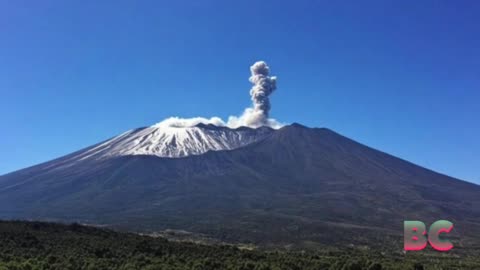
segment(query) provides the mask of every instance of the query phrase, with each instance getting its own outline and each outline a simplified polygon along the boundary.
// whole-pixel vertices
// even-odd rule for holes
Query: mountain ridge
[[[437,173],[356,142],[326,128],[311,128],[293,124],[274,131],[264,139],[233,150],[215,151],[179,158],[166,158],[145,155],[123,156],[65,168],[38,168],[0,177],[0,217],[48,219],[104,224],[123,229],[142,231],[153,231],[167,229],[180,229],[211,235],[227,241],[253,242],[268,245],[302,244],[306,241],[320,245],[330,242],[340,245],[351,243],[374,245],[372,239],[365,239],[351,236],[366,230],[378,241],[400,241],[403,220],[422,220],[426,222],[447,219],[459,224],[457,230],[468,238],[463,241],[472,246],[478,243],[480,216],[480,186]],[[19,184],[8,189],[9,182]],[[335,230],[327,235],[321,231]]]
[[[210,151],[232,150],[250,144],[267,136],[275,129],[268,127],[262,127],[254,128],[246,127],[230,128],[222,126],[218,126],[211,124],[200,124],[188,127],[181,127],[149,126],[132,129],[95,144],[51,160],[0,175],[0,177],[28,169],[35,168],[39,166],[45,166],[53,162],[61,162],[70,159],[78,158],[80,162],[91,157],[98,158],[109,158],[117,156],[140,155],[148,155],[157,156],[163,158],[179,158],[191,155],[200,155]],[[112,148],[108,144],[122,138],[127,135],[135,135],[140,132],[147,130],[157,131],[161,129],[169,129],[167,128],[179,130],[202,130],[206,132],[223,132],[222,136],[229,132],[230,138],[224,138],[219,141],[217,145],[208,145],[197,151],[193,150],[191,152],[167,154],[169,153],[158,153],[154,151],[135,152],[135,149],[130,149],[127,151],[116,153],[109,153],[108,149],[103,149],[97,150],[97,148]],[[177,136],[168,137],[173,148],[177,147]],[[90,153],[95,150],[106,152],[99,155],[96,152]],[[245,134],[252,136],[246,138],[241,136]],[[199,141],[206,141],[204,136]],[[127,137],[127,140],[132,140],[137,138],[132,139]]]

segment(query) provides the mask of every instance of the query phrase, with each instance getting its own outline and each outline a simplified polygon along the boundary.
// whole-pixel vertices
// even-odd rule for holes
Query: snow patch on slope
[[[149,127],[131,130],[91,148],[75,157],[81,160],[92,158],[97,159],[119,156],[136,155],[152,155],[160,157],[166,157],[175,158],[193,155],[199,155],[209,151],[230,150],[244,146],[260,140],[266,137],[274,131],[273,129],[268,127],[252,128],[243,127],[235,129],[215,125],[210,122],[194,121],[180,125],[179,126],[177,121],[167,122],[163,122]]]

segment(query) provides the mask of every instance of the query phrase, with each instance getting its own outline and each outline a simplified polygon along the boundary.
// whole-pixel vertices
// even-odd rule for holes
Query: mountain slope
[[[439,219],[448,219],[456,224],[456,236],[463,246],[473,248],[479,246],[480,210],[480,186],[442,175],[362,145],[327,129],[311,129],[295,124],[273,132],[261,140],[231,151],[212,151],[204,154],[172,159],[143,155],[120,156],[103,159],[85,159],[71,163],[63,160],[31,168],[0,177],[0,218],[52,219],[101,224],[132,230],[153,231],[171,228],[204,233],[226,240],[281,245],[295,244],[302,245],[358,244],[373,245],[385,242],[396,243],[391,247],[401,249],[402,220],[422,220],[428,224]]]
[[[182,157],[192,155],[198,155],[210,151],[229,150],[238,148],[260,140],[269,135],[274,130],[266,127],[255,129],[244,127],[233,129],[211,125],[200,124],[189,127],[180,127],[164,125],[160,123],[159,125],[131,130],[93,147],[75,156],[75,159],[81,160],[88,159],[102,159],[119,156],[134,155],[152,155],[162,157]]]

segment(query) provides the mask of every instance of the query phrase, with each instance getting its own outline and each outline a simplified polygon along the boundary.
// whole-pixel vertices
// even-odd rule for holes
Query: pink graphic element
[[[443,234],[447,234],[451,232],[453,228],[453,224],[449,221],[445,220],[438,220],[431,225],[428,231],[428,240],[426,234],[427,234],[426,227],[424,223],[420,221],[404,221],[404,250],[409,251],[415,251],[422,250],[426,247],[428,243],[436,250],[444,252],[453,249],[453,244],[449,240],[439,237]]]
[[[404,221],[404,249],[408,251],[415,251],[424,249],[428,243],[426,236],[426,227],[424,223],[420,221]]]
[[[441,220],[432,224],[429,231],[429,239],[428,239],[431,246],[436,250],[444,252],[452,249],[453,245],[450,241],[439,238],[441,233],[447,234],[451,232],[453,228],[453,223],[450,222],[445,220]]]

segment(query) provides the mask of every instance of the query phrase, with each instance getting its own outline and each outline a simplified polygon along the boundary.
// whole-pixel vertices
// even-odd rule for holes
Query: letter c
[[[453,224],[449,221],[445,220],[440,220],[435,222],[430,226],[430,227],[428,235],[428,240],[431,246],[435,249],[439,251],[447,251],[453,248],[453,245],[449,240],[440,238],[440,234],[443,233],[447,234],[450,233],[453,228]]]

